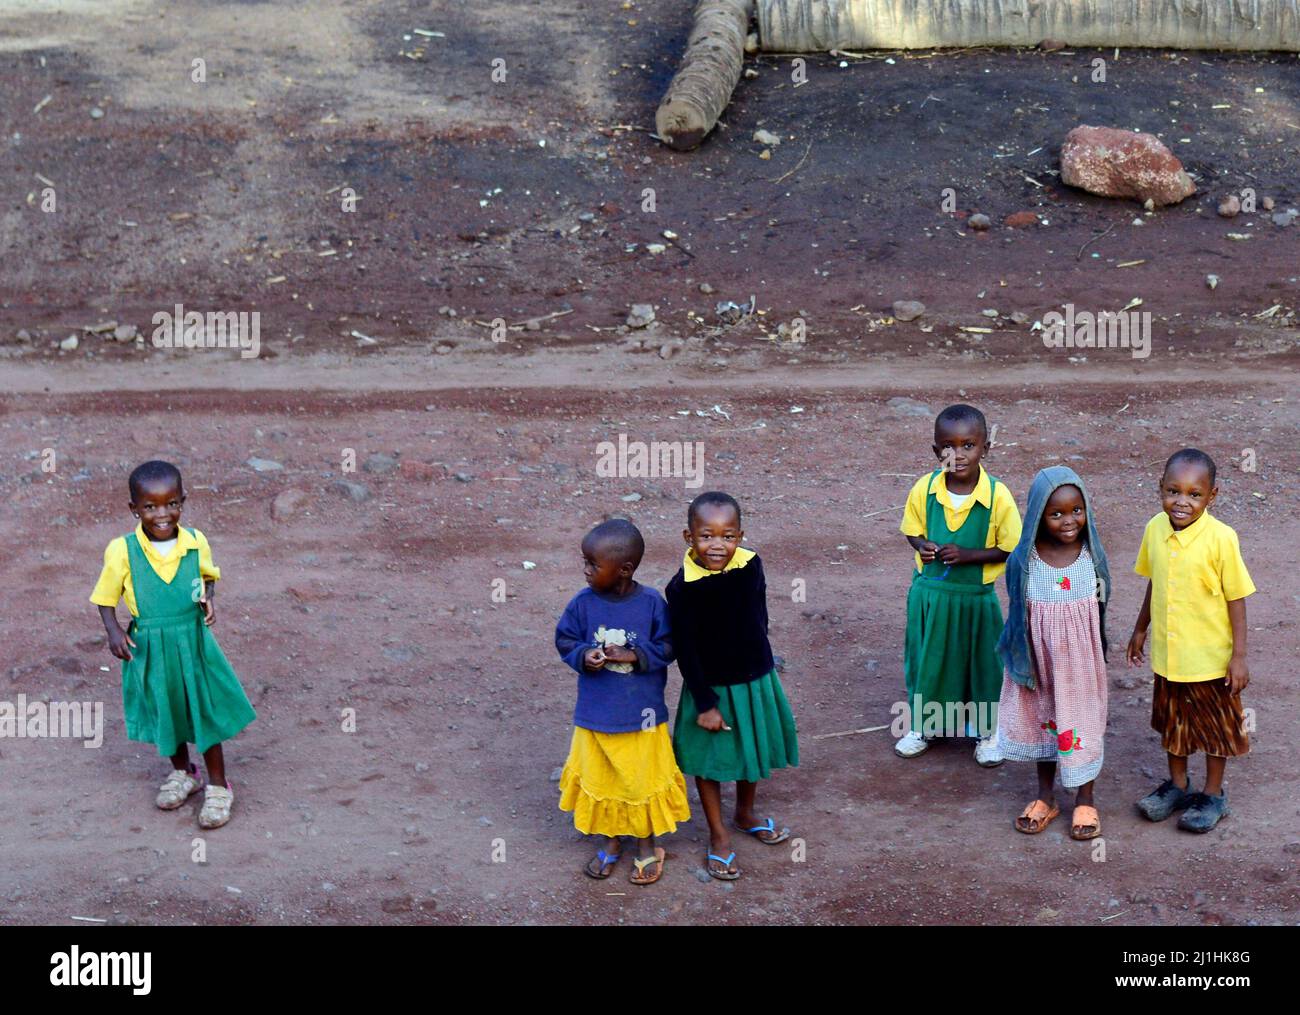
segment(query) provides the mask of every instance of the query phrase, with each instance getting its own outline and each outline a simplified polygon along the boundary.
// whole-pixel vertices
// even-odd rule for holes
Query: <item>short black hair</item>
[[[935,421],[935,428],[936,442],[940,428],[946,424],[957,423],[976,423],[986,442],[988,438],[988,429],[986,419],[983,413],[975,407],[962,403],[958,403],[947,407],[940,412]]]
[[[128,482],[132,503],[136,501],[141,487],[145,484],[163,480],[175,482],[178,489],[183,490],[182,478],[179,470],[174,464],[159,460],[151,460],[140,465],[131,472]]]
[[[1168,473],[1169,469],[1177,463],[1192,463],[1202,465],[1208,471],[1211,487],[1215,486],[1217,472],[1215,462],[1207,453],[1195,448],[1183,448],[1173,454],[1165,464],[1164,474]]]
[[[590,541],[593,546],[607,547],[619,555],[621,560],[631,562],[634,568],[639,566],[644,553],[644,539],[638,528],[627,519],[615,518],[600,523],[588,532],[583,541],[585,543]]]
[[[696,496],[691,502],[688,508],[687,527],[692,528],[700,508],[707,505],[729,506],[734,509],[737,519],[737,525],[741,525],[741,509],[737,500],[729,494],[719,491],[707,491]]]

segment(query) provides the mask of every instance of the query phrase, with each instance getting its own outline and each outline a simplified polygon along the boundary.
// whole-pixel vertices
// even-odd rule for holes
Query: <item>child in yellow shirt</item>
[[[1148,522],[1134,570],[1150,581],[1127,651],[1130,667],[1144,662],[1148,625],[1152,631],[1151,664],[1154,671],[1152,722],[1167,753],[1170,778],[1136,804],[1149,820],[1160,822],[1180,810],[1179,828],[1206,833],[1230,813],[1223,781],[1227,758],[1249,753],[1240,695],[1250,680],[1246,660],[1246,597],[1257,591],[1243,562],[1235,530],[1207,514],[1218,493],[1215,462],[1201,450],[1186,447],[1169,458],[1160,485],[1163,510]],[[1199,750],[1206,753],[1206,782],[1203,792],[1192,792],[1188,777],[1188,756]]]

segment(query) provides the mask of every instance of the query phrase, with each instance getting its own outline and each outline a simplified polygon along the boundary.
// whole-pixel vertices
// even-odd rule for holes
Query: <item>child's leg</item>
[[[1039,761],[1037,765],[1038,787],[1038,798],[1049,805],[1053,802],[1057,766],[1055,761]]]
[[[209,784],[226,789],[227,785],[224,768],[224,758],[222,750],[222,745],[219,743],[209,748],[203,755],[207,771]]]
[[[1075,806],[1094,806],[1094,791],[1095,779],[1079,786],[1076,793]]]
[[[1205,793],[1212,796],[1220,796],[1222,792],[1222,783],[1226,768],[1226,757],[1207,754],[1206,759],[1206,781],[1204,789]]]
[[[709,852],[725,858],[732,852],[729,833],[722,819],[721,787],[718,781],[696,777],[696,783],[701,802],[709,828],[710,840]],[[721,872],[728,869],[717,861],[711,860],[707,862],[711,868]]]
[[[188,744],[181,744],[177,752],[171,756],[170,761],[174,769],[188,772],[190,763]]]
[[[1186,790],[1188,786],[1188,757],[1168,754],[1168,765],[1171,781],[1181,790]]]

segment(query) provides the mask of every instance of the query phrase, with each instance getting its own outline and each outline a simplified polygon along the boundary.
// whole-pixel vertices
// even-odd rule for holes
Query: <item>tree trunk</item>
[[[694,23],[680,68],[670,83],[656,114],[657,135],[673,148],[684,150],[697,146],[715,125],[741,75],[744,51],[754,0],[700,0],[694,15]]]
[[[1197,49],[1300,51],[1300,0],[756,0],[762,49],[777,52],[822,52],[832,49],[893,49],[980,46],[1035,46],[1046,38],[1081,47],[1147,47]]]

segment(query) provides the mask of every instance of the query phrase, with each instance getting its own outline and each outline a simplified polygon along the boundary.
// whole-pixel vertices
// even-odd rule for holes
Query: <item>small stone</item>
[[[1197,191],[1196,187],[1181,163],[1160,140],[1150,133],[1139,133],[1124,129],[1083,125],[1076,127],[1067,134],[1060,151],[1061,182],[1101,196],[1134,199],[1145,204],[1149,199],[1155,207],[1176,204]]]
[[[698,290],[703,294],[713,294],[716,290],[712,285],[706,282],[699,283]]]
[[[440,355],[445,355],[450,353],[454,350],[453,346],[444,343],[435,346],[434,353]]]
[[[982,316],[989,318],[996,318],[999,316],[999,312],[995,309],[991,308],[987,308],[981,311]]]
[[[59,343],[60,350],[67,351],[75,351],[79,345],[79,338],[75,333],[67,337]]]
[[[454,474],[454,478],[458,481],[464,483],[470,483],[473,479],[473,475],[463,472],[458,472]]]
[[[284,466],[277,461],[255,457],[251,457],[245,463],[257,473],[264,473],[283,470]]]
[[[1012,228],[1020,228],[1035,225],[1039,222],[1038,215],[1032,211],[1023,211],[1008,215],[1004,221],[1005,225]]]
[[[541,329],[541,323],[535,319],[529,319],[524,323],[525,330],[533,332],[540,331]]]
[[[288,519],[300,513],[311,500],[310,494],[301,489],[293,488],[281,492],[273,499],[270,510],[272,518],[277,521]]]
[[[977,213],[970,216],[967,223],[972,230],[983,231],[990,229],[991,221],[989,217],[982,213]]]
[[[1205,280],[1208,287],[1212,290],[1216,289],[1220,279],[1216,274],[1207,274]]]
[[[1222,217],[1229,218],[1234,217],[1241,212],[1241,203],[1239,199],[1236,195],[1229,195],[1219,202],[1217,209],[1218,214]]]
[[[25,329],[19,329],[16,333],[15,338],[18,343],[23,344],[30,344],[32,341],[32,335]]]
[[[1274,199],[1270,196],[1266,196],[1262,198],[1262,207],[1264,211],[1272,211],[1275,205]]]
[[[750,32],[747,36],[744,45],[744,53],[751,55],[759,52],[759,37],[757,32]]]
[[[328,490],[346,496],[354,502],[359,503],[369,500],[370,492],[364,484],[340,479],[332,482],[328,485]]]
[[[759,129],[754,132],[753,137],[754,141],[764,145],[773,147],[778,146],[782,143],[779,136],[763,129]]]
[[[1154,211],[1155,207],[1154,199],[1148,198],[1143,203],[1143,207],[1145,211],[1150,212]]]
[[[1017,310],[1011,312],[1009,315],[1010,320],[1016,324],[1026,324],[1030,319],[1028,314],[1022,311]]]
[[[646,251],[652,255],[656,255],[664,253],[667,248],[665,244],[659,243],[650,243],[646,245]]]
[[[552,773],[550,774],[549,781],[554,782],[559,782],[561,778],[563,770],[562,765],[553,769]]]
[[[1272,220],[1276,225],[1285,227],[1291,225],[1299,213],[1296,209],[1292,208],[1284,212],[1273,213]]]
[[[103,110],[99,107],[91,107],[89,114],[92,119],[102,119],[105,115]]]
[[[746,68],[743,73],[743,76],[747,79],[757,79],[759,76],[759,72],[753,68]]]
[[[646,327],[657,319],[652,304],[632,304],[625,324],[630,328],[640,329]]]
[[[765,149],[759,154],[759,158],[763,160],[769,160],[772,158],[770,149]]]
[[[624,495],[620,498],[623,503],[630,503],[642,501],[642,494],[633,492],[635,493]]]
[[[430,767],[427,762],[417,762],[414,766],[415,771],[418,773],[428,772]]]
[[[380,453],[376,453],[369,456],[362,465],[363,471],[372,474],[387,474],[397,469],[400,463],[396,457]]]
[[[925,304],[919,301],[903,300],[894,302],[892,306],[892,312],[895,319],[904,322],[912,321],[925,313],[926,308]]]
[[[119,342],[127,342],[134,341],[139,333],[137,329],[134,325],[126,324],[116,326],[113,332],[113,338]]]
[[[659,350],[659,354],[660,358],[666,360],[671,358],[677,350],[677,346],[672,343],[664,343]]]

